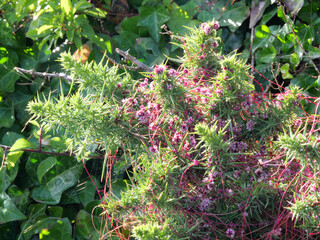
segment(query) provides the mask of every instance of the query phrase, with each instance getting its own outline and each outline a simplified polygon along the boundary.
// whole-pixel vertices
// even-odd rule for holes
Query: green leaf
[[[282,65],[280,69],[281,73],[282,73],[282,77],[285,79],[290,79],[294,77],[289,73],[289,63],[285,63],[287,64]]]
[[[109,193],[113,194],[111,195],[117,199],[121,199],[121,192],[126,192],[124,191],[128,190],[128,184],[127,180],[117,180],[111,183],[111,192]]]
[[[228,26],[232,32],[234,32],[240,27],[243,22],[249,15],[250,10],[248,6],[246,6],[245,1],[241,1],[239,2],[235,2],[232,6],[228,7],[226,11],[223,14],[221,19],[220,20],[220,26]]]
[[[250,14],[250,20],[249,27],[250,29],[254,27],[256,24],[261,18],[265,10],[270,4],[271,3],[270,0],[265,0],[261,1],[257,0],[253,0],[252,3]]]
[[[0,193],[4,193],[7,187],[5,186],[7,185],[6,182],[6,167],[2,167],[1,169],[0,167]]]
[[[71,0],[60,0],[60,5],[63,12],[67,15],[69,15],[72,10],[72,7]]]
[[[14,90],[16,81],[19,79],[19,75],[17,74],[15,70],[11,69],[11,70],[1,64],[0,67],[0,73],[1,71],[0,80],[0,91],[5,92],[13,92]]]
[[[256,52],[256,56],[258,64],[259,63],[269,63],[273,62],[276,56],[277,56],[277,52],[275,48],[272,46],[271,46],[267,48],[264,48]]]
[[[308,50],[307,55],[312,59],[319,59],[320,57],[320,48],[314,47],[310,47]]]
[[[47,210],[50,216],[55,217],[61,218],[63,214],[63,208],[60,206],[49,206],[48,205]]]
[[[70,222],[67,217],[62,219],[53,217],[45,216],[39,216],[34,223],[25,225],[25,230],[23,234],[23,235],[26,240],[30,239],[33,235],[38,234],[39,234],[39,239],[54,240],[72,240],[72,228]]]
[[[78,184],[77,189],[78,195],[81,202],[84,207],[90,202],[94,200],[95,195],[97,191],[97,190],[91,179],[89,177],[87,178],[86,178]],[[99,181],[98,181],[94,178],[93,178],[98,189],[99,189],[100,186]]]
[[[37,29],[37,34],[39,34],[39,35],[47,30],[49,30],[55,27],[53,26],[55,25],[45,25],[41,26],[41,27]]]
[[[54,174],[54,175],[51,180],[50,180],[44,185],[35,188],[32,193],[32,197],[35,201],[42,202],[48,204],[58,204],[61,198],[61,194],[66,190],[76,184],[82,172],[83,168],[82,164],[76,164],[76,165],[67,169],[66,169],[62,172]]]
[[[37,170],[37,174],[39,181],[40,183],[42,179],[42,178],[46,172],[48,172],[57,162],[56,158],[54,157],[49,157],[47,158],[40,163]]]
[[[19,138],[21,139],[16,140],[12,147],[10,148],[10,152],[14,152],[23,150],[31,147],[33,145],[30,142],[23,138]]]
[[[20,212],[13,202],[7,194],[3,192],[4,193],[0,193],[0,224],[3,224],[12,221],[17,221],[26,219],[26,216]]]
[[[39,235],[40,239],[45,240],[72,240],[72,227],[70,222],[68,218],[64,218],[56,221],[56,222],[51,228],[47,229],[46,228],[41,231]]]
[[[15,119],[14,118],[14,112],[13,105],[9,106],[8,104],[1,102],[0,103],[0,128],[4,127],[9,128],[11,127]]]
[[[78,236],[79,234],[82,238],[89,239],[87,238],[95,239],[99,239],[99,232],[101,224],[100,225],[101,220],[101,217],[93,216],[89,213],[83,210],[80,210],[77,215],[76,220],[76,231]],[[94,227],[93,225],[94,223]]]
[[[228,4],[228,0],[218,0],[220,1],[216,1],[214,5],[212,6],[210,11],[201,11],[198,15],[198,17],[197,17],[199,21],[204,22],[212,21],[214,19],[218,21],[219,21],[224,12],[225,6],[229,5]],[[227,9],[225,11],[228,11],[228,7]]]
[[[182,35],[190,31],[184,26],[191,28],[195,27],[198,23],[198,21],[197,20],[193,20],[193,16],[197,13],[198,6],[192,1],[188,2],[188,3],[181,6],[175,5],[173,5],[173,9],[171,13],[171,17],[167,24],[169,26],[170,30],[176,34],[182,34]]]
[[[137,26],[142,26],[147,28],[148,29],[151,36],[158,44],[160,40],[160,38],[161,26],[170,19],[170,17],[168,13],[163,6],[157,8],[151,7],[151,9],[150,8],[146,8],[141,12],[141,16],[145,15],[147,11],[147,16],[140,20],[137,24]],[[152,10],[151,14],[149,10]]]
[[[74,14],[78,11],[84,10],[91,7],[92,6],[91,3],[82,0],[82,1],[77,2],[74,4],[73,11]]]
[[[290,57],[290,63],[294,65],[295,67],[299,65],[301,59],[299,57],[298,53],[295,52],[291,54]]]
[[[15,185],[11,185],[13,186],[10,186],[7,193],[11,199],[15,204],[20,211],[25,212],[26,208],[27,208],[27,204],[29,200],[29,191],[26,187],[26,189],[22,191],[20,188]]]
[[[271,36],[271,32],[267,25],[262,25],[257,27],[256,28],[255,33],[255,37],[253,41],[252,50],[253,53],[259,48],[263,45],[267,44],[268,41],[270,36]]]
[[[24,135],[19,134],[15,132],[6,132],[2,139],[2,144],[8,146],[12,146],[16,141],[17,140],[24,137],[22,136]]]
[[[288,8],[288,11],[291,15],[292,16],[297,14],[304,4],[304,0],[285,0],[283,1],[284,5]]]

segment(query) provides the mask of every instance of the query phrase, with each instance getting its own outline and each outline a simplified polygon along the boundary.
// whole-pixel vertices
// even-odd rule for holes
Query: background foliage
[[[0,217],[0,239],[62,239],[97,239],[99,235],[92,224],[92,220],[97,227],[102,218],[95,207],[100,201],[94,185],[83,168],[83,164],[70,161],[73,157],[61,152],[69,143],[63,140],[61,130],[57,129],[53,132],[46,132],[47,126],[26,125],[30,115],[26,112],[27,103],[35,97],[57,97],[61,93],[68,94],[76,89],[70,83],[54,78],[46,79],[35,76],[22,74],[14,70],[15,67],[43,72],[62,72],[60,64],[56,61],[61,52],[82,49],[83,60],[99,62],[106,50],[107,56],[122,64],[130,65],[132,62],[124,61],[116,54],[115,49],[130,50],[130,54],[150,66],[162,63],[167,57],[176,58],[182,55],[182,51],[175,45],[170,43],[169,31],[179,34],[186,34],[189,30],[183,26],[193,27],[213,18],[220,22],[224,49],[226,53],[237,49],[253,68],[255,77],[264,88],[272,92],[282,91],[274,84],[270,84],[270,80],[284,86],[295,85],[302,87],[305,93],[313,97],[319,97],[320,80],[319,67],[320,23],[319,2],[315,0],[307,1],[230,1],[226,0],[212,1],[170,1],[166,0],[118,1],[89,2],[82,0],[41,1],[27,0],[12,1],[2,0],[0,4],[0,126],[2,167],[0,173],[0,207],[2,211]],[[98,155],[95,160],[87,161],[87,169],[98,187],[104,158]],[[130,165],[117,166],[115,170],[121,176],[111,187],[115,193],[125,185],[126,177],[125,171]],[[305,104],[309,113],[314,112],[314,104]],[[90,56],[85,54],[84,46],[88,46]],[[96,150],[97,146],[92,145],[92,153]],[[176,66],[174,62],[169,60],[169,64]],[[21,229],[17,233],[10,229]],[[8,164],[3,166],[5,157]],[[168,31],[161,27],[165,24]],[[51,234],[47,235],[48,228]]]

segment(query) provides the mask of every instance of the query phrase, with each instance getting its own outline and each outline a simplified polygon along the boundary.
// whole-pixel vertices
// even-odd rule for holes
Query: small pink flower
[[[174,77],[178,76],[178,72],[174,69],[170,69],[168,74],[170,77]]]
[[[155,73],[158,74],[162,73],[164,71],[165,67],[162,65],[157,65],[154,70]]]
[[[228,228],[230,229],[227,229],[226,234],[229,238],[234,238],[235,234],[235,232],[232,228]]]
[[[214,42],[210,45],[214,48],[215,48],[219,46],[220,45],[216,42]]]
[[[121,88],[121,83],[120,81],[117,85],[118,88]]]
[[[246,125],[247,130],[252,131],[255,124],[256,124],[253,120],[249,120]]]
[[[149,151],[152,153],[157,153],[158,151],[158,147],[155,145],[151,145],[153,146],[149,147]]]
[[[213,30],[218,30],[220,26],[219,23],[220,22],[214,21],[212,26]]]

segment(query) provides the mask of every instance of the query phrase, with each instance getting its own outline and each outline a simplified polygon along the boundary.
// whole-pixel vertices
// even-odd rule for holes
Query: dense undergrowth
[[[79,89],[57,99],[48,98],[42,101],[40,96],[28,104],[28,111],[33,115],[31,123],[38,119],[44,127],[58,131],[65,131],[66,150],[76,153],[79,160],[84,161],[97,150],[107,153],[102,177],[105,181],[104,191],[99,191],[100,203],[94,210],[100,209],[102,218],[97,220],[93,210],[93,222],[100,221],[95,227],[101,239],[296,239],[310,238],[319,231],[319,150],[319,117],[305,112],[303,107],[309,99],[296,87],[283,88],[282,93],[272,94],[266,93],[262,87],[257,92],[254,86],[255,80],[249,73],[251,69],[234,53],[223,55],[223,43],[218,33],[219,23],[212,21],[190,30],[190,35],[183,37],[172,36],[179,40],[184,53],[178,70],[164,65],[157,65],[152,73],[145,73],[145,77],[134,81],[128,72],[120,73],[116,67],[110,67],[102,61],[98,65],[93,62],[83,65],[67,53],[62,54],[60,61],[67,74],[73,77]],[[128,175],[126,179],[119,177],[125,169]]]

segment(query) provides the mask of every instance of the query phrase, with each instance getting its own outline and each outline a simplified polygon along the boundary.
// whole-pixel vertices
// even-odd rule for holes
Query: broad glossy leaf
[[[6,223],[12,221],[17,221],[26,219],[26,216],[20,212],[13,202],[7,194],[3,192],[4,193],[0,193],[0,224]]]
[[[61,198],[61,194],[67,189],[71,187],[76,184],[82,172],[83,168],[82,164],[76,164],[74,166],[64,170],[63,172],[55,173],[57,174],[53,176],[50,181],[49,181],[45,184],[35,188],[32,193],[32,197],[34,200],[48,204],[58,204]]]
[[[304,0],[284,0],[283,2],[286,7],[288,8],[289,12],[291,15],[292,16],[297,14],[304,4]]]
[[[295,67],[299,65],[301,59],[299,57],[298,53],[295,52],[291,54],[290,57],[290,63],[294,65]]]
[[[258,49],[260,50],[255,53],[256,59],[256,60],[259,64],[262,63],[269,63],[273,62],[277,54],[277,53],[276,49],[272,46],[267,47],[269,48]]]
[[[50,30],[54,28],[54,25],[45,25],[41,26],[41,27],[37,29],[37,34],[39,34],[39,35],[44,32],[48,30]]]
[[[6,177],[6,167],[2,167],[0,170],[0,193],[4,193],[6,189],[5,179]]]
[[[45,240],[72,240],[72,227],[70,222],[68,218],[64,218],[56,221],[56,223],[49,229],[42,229],[42,230],[39,235],[40,239]]]
[[[12,146],[16,141],[17,140],[24,137],[22,136],[24,135],[19,134],[15,132],[6,132],[2,139],[2,144],[8,146]]]
[[[0,65],[0,73],[1,71],[0,80],[0,91],[5,92],[13,92],[14,90],[16,81],[19,79],[19,75],[17,74],[15,70],[11,69],[6,69],[8,68],[4,66],[6,65]]]
[[[9,93],[8,95],[13,103],[15,109],[20,111],[24,111],[28,102],[28,101],[32,99],[34,95],[24,86],[16,86],[15,90],[13,93]]]
[[[71,239],[72,230],[70,222],[67,218],[63,218],[63,219],[53,217],[45,216],[39,216],[34,223],[30,224],[30,223],[25,226],[25,230],[23,233],[24,239],[29,240],[33,235],[38,234],[40,239],[61,240],[71,240],[72,238]]]
[[[101,224],[102,219],[101,217],[93,216],[89,213],[83,210],[80,210],[77,215],[76,220],[76,231],[77,235],[79,235],[83,238],[87,239],[88,238],[95,239],[99,239],[99,232]]]
[[[271,3],[270,0],[265,0],[261,1],[257,0],[252,0],[252,4],[250,14],[250,19],[249,28],[253,28],[256,24],[261,18],[265,10],[270,4]]]
[[[111,183],[111,188],[109,192],[110,194],[111,192],[111,195],[117,199],[120,199],[121,197],[121,192],[123,192],[127,190],[128,188],[128,184],[127,180],[117,180]]]
[[[25,139],[23,138],[21,138],[17,140],[10,149],[10,151],[7,157],[8,168],[14,167],[17,162],[23,153],[23,150],[32,147],[32,144]]]
[[[137,26],[142,26],[147,28],[148,29],[151,36],[158,44],[160,40],[160,38],[161,26],[170,19],[170,17],[168,13],[165,9],[164,7],[160,7],[156,8],[152,7],[150,10],[150,8],[146,8],[141,12],[141,16],[145,15],[146,13],[143,12],[147,12],[147,15],[147,16],[138,21]],[[152,10],[152,12],[149,11]]]
[[[60,5],[63,12],[67,14],[65,15],[69,15],[71,13],[72,9],[72,7],[71,0],[60,0]]]
[[[181,6],[175,5],[173,5],[173,9],[170,15],[171,19],[167,22],[168,27],[169,26],[170,30],[176,34],[184,34],[190,31],[188,29],[183,26],[186,26],[192,28],[196,26],[199,22],[197,20],[193,20],[193,16],[197,13],[197,6],[193,1],[189,1],[189,2]]]
[[[37,170],[37,175],[40,182],[41,182],[42,178],[46,172],[48,172],[57,162],[56,158],[54,157],[49,157],[47,158],[40,163]]]
[[[308,50],[307,55],[312,59],[319,59],[320,57],[320,48],[314,47],[310,47]]]
[[[159,50],[159,45],[151,38],[140,38],[136,39],[136,46],[135,44],[136,49],[142,56],[147,54],[148,52],[153,54],[154,55],[160,55],[161,53],[160,48]]]
[[[19,151],[32,147],[32,144],[30,142],[23,138],[19,138],[21,139],[16,140],[12,147],[10,148],[10,152],[15,152]]]
[[[253,42],[252,51],[253,53],[259,48],[263,45],[267,43],[269,39],[270,35],[271,37],[271,32],[267,25],[262,25],[257,27],[256,26],[255,32],[255,36]]]
[[[57,217],[61,218],[63,214],[63,208],[60,206],[48,206],[47,209],[48,214],[53,217]]]
[[[81,202],[84,207],[90,202],[94,200],[97,190],[95,186],[89,177],[84,179],[78,184],[77,189],[78,195]],[[100,188],[100,183],[94,178],[93,178],[98,189]]]
[[[20,211],[25,212],[29,198],[29,193],[30,193],[28,189],[22,190],[18,187],[15,185],[11,185],[13,186],[10,186],[7,193],[11,199],[15,204]]]
[[[218,0],[220,1],[215,1],[210,11],[201,11],[198,15],[198,20],[202,22],[212,21],[214,19],[218,21],[219,21],[221,17],[228,8],[226,10],[225,5],[226,7],[229,1],[227,0]]]
[[[290,79],[294,77],[289,73],[289,63],[285,63],[287,64],[282,65],[280,69],[281,73],[282,73],[282,77],[285,79]]]
[[[145,27],[141,27],[137,26],[138,23],[140,19],[140,16],[132,16],[134,17],[126,18],[121,22],[121,26],[120,31],[126,31],[134,33],[140,36],[147,36],[148,32],[148,31]]]
[[[236,2],[226,10],[223,14],[221,19],[220,20],[220,26],[228,26],[232,32],[234,32],[240,27],[243,22],[249,15],[250,10],[248,6],[245,3],[245,1],[239,1],[241,2]]]

